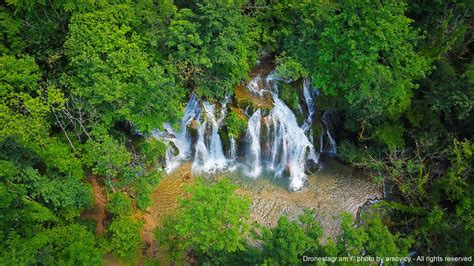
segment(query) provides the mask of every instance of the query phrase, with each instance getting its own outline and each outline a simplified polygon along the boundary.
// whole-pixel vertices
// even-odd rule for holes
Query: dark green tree
[[[264,261],[269,264],[294,265],[301,263],[303,255],[310,255],[314,256],[322,253],[321,249],[322,247],[319,242],[322,235],[322,230],[319,224],[315,219],[315,210],[305,210],[304,214],[300,215],[296,221],[290,221],[286,216],[282,216],[275,227],[270,229],[263,229],[263,236],[262,234]]]
[[[405,16],[406,4],[399,1],[386,1],[382,2],[370,1],[340,1],[336,13],[328,19],[317,45],[318,49],[315,55],[315,66],[311,73],[314,83],[326,95],[344,99],[346,108],[346,127],[362,135],[366,134],[389,146],[400,146],[400,141],[391,141],[401,137],[403,130],[393,130],[393,124],[397,124],[398,118],[410,107],[413,91],[416,87],[415,81],[423,77],[429,66],[429,61],[416,51],[415,46],[420,37],[411,26],[411,20]]]
[[[167,75],[163,66],[152,60],[152,56],[146,52],[144,40],[136,29],[147,26],[138,16],[137,6],[129,5],[114,5],[98,11],[75,14],[72,18],[69,27],[68,39],[65,44],[65,52],[70,62],[68,71],[63,80],[65,85],[69,88],[71,95],[78,99],[80,108],[84,108],[92,121],[108,130],[118,121],[129,121],[137,128],[142,131],[148,132],[153,128],[161,127],[162,123],[171,119],[178,109],[180,101],[184,91],[174,83],[173,78]]]

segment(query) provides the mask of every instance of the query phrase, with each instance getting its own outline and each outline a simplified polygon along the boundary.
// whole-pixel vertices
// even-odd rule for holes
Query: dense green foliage
[[[371,128],[375,122],[376,127],[388,119],[395,119],[409,107],[415,80],[421,78],[428,65],[426,59],[414,50],[414,45],[419,37],[410,26],[410,19],[404,16],[406,4],[396,1],[388,1],[383,3],[375,1],[343,1],[339,7],[338,14],[327,21],[327,25],[322,32],[317,47],[315,67],[313,76],[315,85],[321,88],[325,95],[344,98],[350,111],[347,120],[360,126]],[[387,144],[384,138],[377,137],[381,142]],[[388,129],[394,135],[401,132]]]
[[[206,184],[199,180],[189,187],[188,192],[191,194],[189,198],[182,199],[179,209],[176,214],[168,218],[164,223],[163,227],[157,231],[157,239],[169,248],[171,253],[175,259],[180,260],[179,256],[183,256],[187,252],[196,252],[198,259],[215,261],[213,262],[217,263],[234,252],[244,250],[245,244],[245,240],[249,232],[250,200],[238,196],[234,192],[237,187],[231,183],[227,178],[212,185]]]
[[[117,259],[132,262],[140,256],[140,223],[135,215],[153,205],[149,194],[160,179],[165,152],[164,145],[156,140],[141,137],[162,126],[164,121],[176,122],[190,93],[214,102],[233,92],[233,86],[245,80],[258,59],[266,57],[276,62],[276,75],[297,82],[308,77],[321,93],[316,104],[320,111],[335,110],[341,118],[336,129],[341,159],[368,172],[375,182],[384,183],[389,194],[368,217],[361,217],[356,228],[349,216],[342,217],[342,233],[339,239],[320,245],[321,230],[310,210],[294,220],[282,216],[275,229],[254,228],[248,223],[250,201],[236,197],[234,186],[225,180],[211,185],[199,182],[189,190],[190,197],[183,200],[180,211],[166,222],[157,237],[172,250],[175,260],[193,258],[199,261],[215,263],[299,264],[302,255],[325,256],[366,255],[377,256],[406,256],[410,250],[423,255],[467,256],[473,254],[474,230],[473,147],[474,123],[473,3],[467,0],[435,1],[316,0],[312,1],[271,0],[193,1],[170,0],[100,1],[54,0],[50,1],[6,0],[0,7],[0,264],[41,265],[99,265],[103,255],[111,254]],[[80,215],[93,206],[92,188],[85,177],[96,175],[108,196],[106,234],[102,240]],[[246,117],[232,109],[226,119],[228,135],[238,139],[246,129]],[[281,90],[281,98],[295,111],[299,104],[298,92],[287,86]],[[260,243],[259,248],[248,244],[250,237]]]
[[[231,109],[225,118],[226,127],[228,132],[228,136],[237,139],[238,137],[243,135],[247,127],[247,119],[243,114],[239,114],[238,112],[233,109]]]
[[[107,210],[114,215],[119,216],[126,216],[131,214],[132,210],[131,201],[129,197],[123,193],[117,192],[110,195],[108,201],[107,206]]]
[[[254,65],[257,58],[257,32],[254,17],[244,15],[239,9],[237,4],[230,1],[198,1],[180,9],[173,7],[167,15],[166,29],[163,33],[167,59],[177,70],[179,78],[190,87],[194,89],[198,95],[211,98],[222,97],[227,93],[232,93],[232,86],[238,83],[249,74],[250,68]]]
[[[109,240],[107,248],[115,257],[121,260],[133,262],[139,254],[141,247],[142,243],[140,235],[139,236],[140,225],[131,218],[129,217],[122,217],[113,221],[110,225],[106,232],[108,240]]]
[[[314,218],[315,212],[314,210],[312,211],[307,211],[295,221],[291,221],[286,217],[284,216],[279,219],[277,226],[269,230],[264,228],[262,239],[264,244],[263,247],[263,253],[265,258],[265,262],[271,264],[275,264],[294,265],[299,263],[303,255],[314,254],[321,248],[319,240],[322,234],[322,231],[319,225]]]
[[[141,30],[151,27],[147,22],[139,10],[140,6],[118,5],[101,10],[73,15],[70,22],[68,36],[64,45],[65,53],[69,60],[68,69],[63,78],[65,84],[70,88],[71,97],[81,100],[77,103],[87,113],[92,121],[110,128],[114,122],[123,120],[130,121],[140,130],[145,131],[158,127],[165,121],[170,120],[170,116],[178,107],[183,91],[165,72],[164,67],[153,60],[153,56],[147,53],[147,44],[152,41],[140,36],[146,35]]]

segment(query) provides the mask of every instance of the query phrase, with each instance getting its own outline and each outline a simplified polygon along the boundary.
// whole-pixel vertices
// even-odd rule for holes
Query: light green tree
[[[209,260],[216,262],[235,252],[244,250],[246,238],[249,232],[250,200],[239,196],[235,194],[236,186],[231,183],[228,179],[224,179],[212,185],[206,184],[201,180],[198,179],[195,183],[188,188],[189,196],[181,201],[179,210],[172,216],[165,220],[163,227],[156,231],[157,239],[168,247],[176,259],[182,258],[187,252],[193,252],[197,254],[198,258],[204,261]]]

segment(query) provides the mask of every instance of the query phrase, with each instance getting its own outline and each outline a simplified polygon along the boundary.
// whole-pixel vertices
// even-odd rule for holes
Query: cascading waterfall
[[[164,140],[167,144],[166,157],[166,167],[165,169],[168,173],[174,170],[184,160],[188,159],[191,155],[191,138],[188,127],[191,122],[200,116],[201,111],[198,98],[193,94],[192,94],[186,108],[180,124],[180,129],[178,133],[174,131],[170,124],[166,123],[164,125],[165,132],[154,130],[153,135],[158,138]]]
[[[251,117],[248,122],[248,128],[247,133],[248,131],[249,145],[249,152],[248,161],[251,170],[247,173],[251,177],[258,177],[261,172],[261,147],[260,142],[261,120],[261,112],[259,108]]]
[[[312,89],[311,86],[309,79],[305,79],[303,83],[303,94],[307,109],[308,109],[308,115],[303,124],[302,128],[305,133],[312,129],[312,125],[315,112],[315,99],[314,99],[319,93],[319,92]],[[311,136],[312,138],[312,133]]]
[[[247,85],[246,87],[252,92],[259,95],[259,96],[263,96],[268,91],[264,89],[260,89],[263,82],[263,80],[261,77],[261,75],[258,75],[250,81]]]
[[[305,163],[313,146],[305,135],[303,130],[298,126],[296,118],[292,111],[285,105],[283,101],[278,98],[277,94],[273,94],[274,107],[269,113],[267,127],[270,127],[269,131],[273,132],[271,140],[270,138],[271,147],[269,156],[268,169],[273,172],[278,176],[284,176],[286,171],[290,179],[290,189],[296,190],[302,187],[306,179],[305,168]]]
[[[309,140],[312,145],[309,149],[310,149],[309,153],[309,157],[313,162],[317,164],[319,160],[318,156],[314,148],[314,135],[312,126],[316,108],[315,103],[315,97],[319,96],[319,91],[312,88],[310,80],[307,77],[303,82],[303,94],[307,109],[308,109],[308,115],[304,122],[302,126],[303,131]]]
[[[225,111],[221,113],[221,117],[217,120],[214,114],[215,110],[215,106],[206,102],[203,103],[207,121],[204,121],[199,130],[198,131],[198,140],[199,150],[203,157],[201,158],[195,158],[193,165],[193,170],[197,172],[213,172],[220,171],[225,169],[227,165],[227,159],[225,158],[221,139],[218,133],[219,127],[218,121],[223,121],[223,116],[225,116]],[[210,124],[210,134],[206,136],[204,134],[207,127],[207,122]],[[221,110],[226,110],[225,103]],[[207,141],[205,146],[204,141],[207,136]],[[202,161],[195,160],[197,159],[202,159]],[[196,149],[196,155],[198,152]]]
[[[325,111],[321,119],[325,127],[327,139],[328,139],[328,144],[329,148],[327,150],[330,155],[336,155],[337,153],[337,147],[335,139],[333,135],[332,129],[333,130],[332,124],[332,120],[331,116],[332,112]],[[321,141],[321,145],[323,145],[322,143]]]
[[[295,115],[287,105],[278,96],[279,82],[290,82],[279,78],[273,72],[265,77],[258,75],[247,85],[248,90],[258,96],[263,96],[267,93],[271,94],[273,101],[273,108],[268,111],[258,109],[251,114],[247,107],[244,112],[249,116],[246,136],[237,142],[231,135],[228,140],[228,150],[224,152],[224,147],[219,133],[227,113],[227,104],[231,100],[228,96],[220,105],[220,112],[216,111],[216,106],[205,101],[200,102],[196,96],[192,94],[180,123],[179,131],[175,131],[168,123],[164,125],[165,132],[154,129],[154,136],[167,143],[166,160],[166,172],[172,171],[184,161],[192,161],[192,171],[199,173],[213,173],[238,169],[242,170],[245,175],[255,178],[264,175],[272,175],[289,178],[289,186],[291,190],[297,190],[303,187],[307,177],[305,172],[308,162],[318,163],[319,154],[315,151],[313,143],[313,123],[316,112],[315,105],[315,99],[319,92],[311,87],[309,79],[304,80],[303,87],[304,104],[308,113],[300,127]],[[331,120],[326,114],[320,119],[324,125],[329,147],[328,152],[336,154],[336,144],[332,135]],[[323,145],[323,135],[320,134],[320,153],[326,150]]]
[[[192,169],[199,172],[203,169],[210,168],[208,167],[201,167],[204,166],[209,160],[209,153],[205,144],[205,131],[207,124],[208,123],[204,122],[198,126],[197,131],[198,137],[195,146],[194,158],[193,160]]]
[[[222,104],[219,120],[215,116],[215,106],[207,102],[203,102],[202,107],[196,95],[192,94],[190,100],[187,105],[182,119],[180,125],[180,130],[176,133],[169,124],[164,123],[165,132],[154,130],[153,135],[158,138],[163,140],[167,143],[166,158],[166,172],[171,172],[184,161],[193,159],[192,169],[196,172],[208,172],[206,173],[221,171],[226,168],[228,161],[224,155],[222,142],[218,133],[226,114],[226,105],[229,99],[227,96]],[[197,139],[193,142],[192,134],[190,128],[193,123],[197,132]],[[202,116],[204,110],[205,117]]]
[[[230,142],[229,159],[234,163],[237,158],[237,144],[234,138],[231,135],[229,142]]]

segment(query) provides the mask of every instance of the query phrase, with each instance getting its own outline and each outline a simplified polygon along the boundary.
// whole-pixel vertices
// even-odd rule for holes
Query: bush
[[[229,136],[235,138],[233,139],[238,139],[241,135],[245,133],[247,126],[246,116],[240,115],[234,109],[230,109],[229,113],[228,114],[225,119],[225,123],[227,127],[228,134]]]
[[[276,70],[277,75],[282,78],[285,79],[290,79],[294,81],[307,76],[309,72],[305,68],[299,61],[287,56],[284,55],[279,57],[276,60],[277,65]]]
[[[211,260],[212,264],[221,263],[230,256],[245,249],[245,242],[249,232],[250,206],[251,202],[249,199],[241,197],[235,193],[236,186],[231,183],[228,179],[224,179],[212,185],[207,185],[201,180],[197,180],[188,190],[192,196],[181,201],[180,206],[180,210],[175,213],[164,221],[163,228],[159,228],[156,233],[156,238],[167,247],[175,260],[182,260],[186,252],[193,252],[202,260]]]
[[[295,112],[299,109],[299,99],[297,91],[291,87],[289,83],[280,82],[281,87],[280,85],[281,90],[279,94],[280,98]]]
[[[166,146],[164,143],[153,138],[146,138],[144,141],[139,144],[139,148],[141,156],[142,156],[145,163],[148,164],[152,164],[152,165],[160,161],[160,159],[165,157],[164,156],[166,151]]]
[[[110,199],[106,206],[108,211],[113,214],[120,217],[130,215],[132,211],[131,201],[129,197],[123,193],[119,192],[117,192],[110,195]]]
[[[108,241],[107,248],[111,251],[115,258],[120,259],[126,261],[133,261],[137,256],[141,248],[142,242],[140,235],[140,225],[136,222],[130,217],[120,217],[112,222],[106,233]]]

